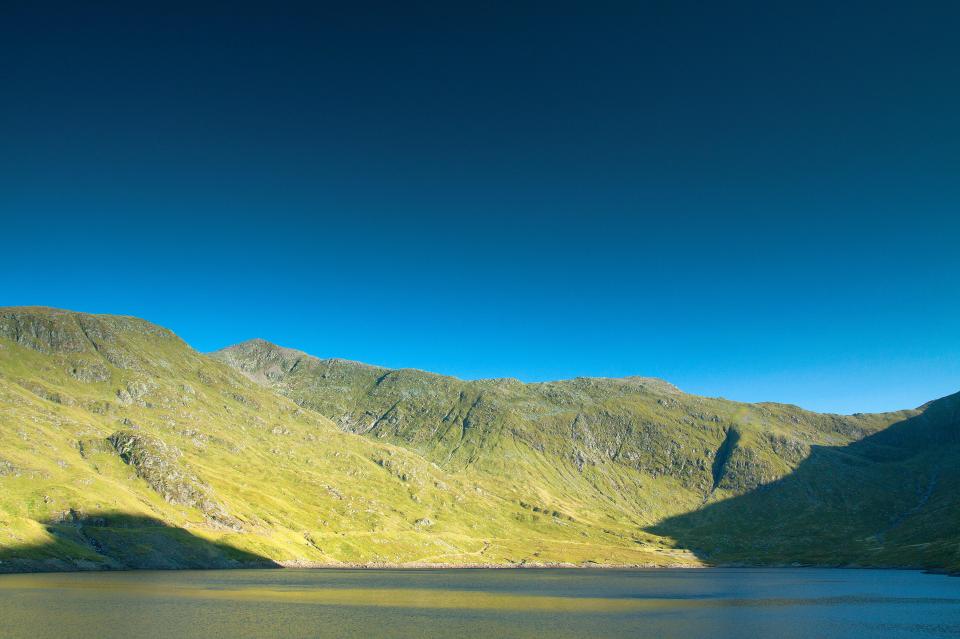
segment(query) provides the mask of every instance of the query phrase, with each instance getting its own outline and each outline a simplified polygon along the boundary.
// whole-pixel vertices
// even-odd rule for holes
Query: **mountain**
[[[0,571],[94,568],[160,568],[361,563],[498,564],[525,563],[683,564],[697,561],[691,554],[674,550],[628,522],[591,520],[570,509],[555,513],[502,478],[447,471],[414,452],[387,442],[344,432],[328,419],[254,382],[218,360],[198,353],[168,330],[135,318],[83,314],[44,308],[0,308]]]
[[[556,510],[576,512],[595,521],[612,521],[658,535],[663,543],[694,551],[701,560],[712,563],[740,563],[901,566],[956,569],[960,564],[960,445],[960,393],[911,410],[871,415],[824,415],[781,404],[747,404],[687,395],[664,381],[646,378],[588,379],[532,384],[509,380],[464,381],[414,370],[392,370],[335,359],[323,360],[257,339],[212,354],[246,376],[333,420],[343,430],[411,449],[451,473],[507,479],[520,501],[533,499]]]
[[[136,318],[85,314],[46,308],[0,308],[0,571],[301,565],[697,565],[703,563],[816,563],[960,568],[958,525],[958,395],[913,410],[877,415],[820,415],[782,404],[746,404],[689,395],[658,379],[582,379],[530,385],[512,379],[465,381],[415,370],[391,370],[338,359],[322,360],[257,339],[208,355],[198,353],[168,330]]]

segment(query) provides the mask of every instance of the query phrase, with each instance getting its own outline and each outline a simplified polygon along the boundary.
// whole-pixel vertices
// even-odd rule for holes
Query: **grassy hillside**
[[[877,415],[823,415],[780,404],[746,404],[689,395],[658,379],[577,379],[532,385],[512,380],[464,381],[414,370],[389,370],[337,359],[324,360],[255,339],[213,354],[251,378],[334,420],[344,430],[410,448],[449,472],[504,479],[550,509],[573,509],[598,521],[613,521],[653,533],[712,562],[849,564],[960,567],[957,495],[957,398],[947,398],[915,410]]]
[[[321,360],[256,339],[206,357],[166,330],[136,318],[89,315],[43,308],[0,308],[0,571],[90,568],[337,564],[538,564],[691,565],[702,561],[849,563],[957,567],[956,397],[903,413],[852,416],[820,415],[778,404],[751,405],[688,395],[662,381],[644,378],[582,379],[534,385],[511,380],[464,381],[413,370],[394,371],[341,360]]]
[[[341,431],[328,419],[254,383],[225,364],[197,353],[168,330],[134,318],[87,315],[41,308],[0,309],[0,571],[108,567],[183,567],[323,563],[415,562],[460,564],[525,562],[682,563],[696,561],[688,554],[673,551],[627,522],[584,518],[572,505],[557,515],[517,498],[521,492],[504,479],[467,472],[451,473],[410,450]]]

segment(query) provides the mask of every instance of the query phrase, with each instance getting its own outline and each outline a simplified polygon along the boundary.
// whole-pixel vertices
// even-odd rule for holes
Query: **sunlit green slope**
[[[467,471],[449,472],[409,449],[343,432],[324,417],[254,383],[221,362],[197,353],[168,330],[134,318],[79,314],[43,308],[0,308],[0,570],[62,569],[76,567],[200,567],[260,563],[413,562],[436,563],[585,562],[639,564],[692,562],[692,556],[661,548],[657,539],[612,510],[608,518],[601,507],[580,513],[577,501],[563,504],[536,500],[537,489],[514,487],[507,479]]]
[[[956,494],[960,456],[955,445],[960,424],[951,398],[914,410],[878,415],[824,415],[781,404],[746,404],[685,394],[663,381],[643,378],[574,380],[527,385],[514,380],[465,381],[414,370],[390,370],[337,359],[322,360],[257,339],[213,354],[247,376],[334,420],[341,429],[415,450],[448,472],[500,479],[517,488],[518,499],[588,514],[594,520],[616,522],[665,536],[680,547],[695,549],[700,557],[713,562],[847,564],[960,567],[960,511]]]
[[[958,403],[956,396],[914,410],[882,415],[826,416],[779,404],[752,405],[692,396],[654,378],[582,379],[533,385],[507,379],[468,382],[414,370],[389,370],[341,360],[321,360],[256,339],[209,356],[197,353],[169,331],[139,319],[81,314],[42,308],[0,308],[0,571],[116,567],[205,567],[285,564],[588,564],[804,563],[958,567]]]

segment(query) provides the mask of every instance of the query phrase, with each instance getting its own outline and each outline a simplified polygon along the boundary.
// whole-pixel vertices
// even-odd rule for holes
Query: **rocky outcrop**
[[[105,382],[111,380],[111,373],[108,367],[98,362],[85,359],[76,359],[69,364],[66,371],[75,379],[82,382],[89,383]]]
[[[228,514],[224,506],[213,497],[213,490],[188,469],[182,460],[182,453],[175,447],[169,446],[160,440],[134,431],[124,430],[113,433],[108,440],[122,460],[133,468],[138,476],[142,479],[167,502],[197,508],[213,521],[228,527],[237,529],[241,528],[240,522]]]
[[[44,353],[66,353],[83,351],[87,346],[87,341],[80,326],[68,312],[55,312],[48,309],[35,309],[38,312],[29,312],[34,309],[17,309],[0,312],[0,336],[11,340],[25,347]]]

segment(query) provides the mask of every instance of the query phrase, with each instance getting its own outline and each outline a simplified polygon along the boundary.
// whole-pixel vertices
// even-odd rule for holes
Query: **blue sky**
[[[204,352],[257,336],[316,354],[432,370],[467,378],[509,376],[525,380],[652,374],[691,392],[748,401],[773,400],[837,412],[899,409],[960,390],[960,43],[960,9],[950,3],[920,5],[727,3],[713,8],[679,3],[490,4],[484,7],[360,4],[335,10],[316,2],[267,12],[260,6],[168,5],[151,13],[135,7],[36,7],[24,2],[0,25],[0,220],[0,305],[35,304],[140,316],[169,327]]]

